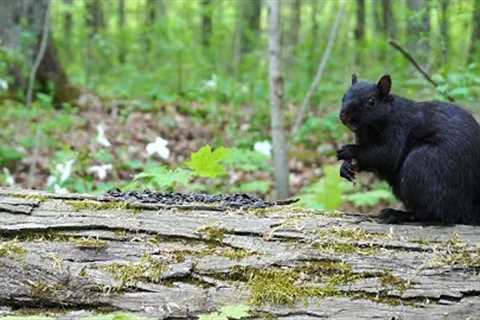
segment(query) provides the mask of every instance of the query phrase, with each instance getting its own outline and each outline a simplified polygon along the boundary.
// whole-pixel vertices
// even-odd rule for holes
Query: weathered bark
[[[129,207],[102,197],[0,191],[0,305],[3,315],[11,308],[35,309],[49,307],[64,310],[70,320],[86,315],[78,310],[118,310],[151,316],[157,319],[191,319],[224,306],[241,303],[250,304],[257,293],[269,295],[262,303],[250,306],[256,311],[252,319],[276,318],[293,320],[326,318],[335,319],[475,319],[480,312],[480,260],[477,245],[480,241],[479,227],[458,225],[454,226],[390,225],[378,223],[364,215],[346,215],[340,216],[318,215],[292,208],[272,208],[262,211],[243,211],[227,212],[195,210],[130,203]],[[255,288],[255,281],[265,275],[271,276],[272,287]],[[269,301],[277,293],[280,300],[291,304],[274,304]],[[276,277],[271,275],[280,275],[281,283],[275,286]],[[288,295],[292,291],[298,295],[297,299]]]
[[[472,18],[472,29],[469,49],[468,56],[468,62],[470,63],[475,62],[480,50],[480,0],[474,0],[474,6]]]
[[[268,49],[269,71],[270,94],[271,110],[271,126],[273,146],[273,153],[276,199],[282,199],[287,198],[289,194],[289,179],[288,156],[288,149],[284,125],[284,82],[282,66],[281,23],[281,3],[277,0],[268,0],[268,14],[269,20],[268,27]]]

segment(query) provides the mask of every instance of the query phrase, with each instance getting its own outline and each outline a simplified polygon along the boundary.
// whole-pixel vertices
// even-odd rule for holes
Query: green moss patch
[[[197,232],[202,234],[210,241],[218,242],[222,242],[225,236],[225,229],[215,226],[204,226],[202,227],[201,227],[196,230]]]
[[[93,238],[90,237],[88,238],[74,239],[75,246],[76,247],[83,250],[98,250],[96,251],[102,250],[108,247],[108,242],[104,240],[101,240],[97,238]]]
[[[322,238],[332,237],[340,239],[359,241],[363,241],[380,239],[384,239],[388,238],[386,233],[375,232],[371,232],[359,227],[331,227],[331,228],[320,230],[317,234]]]
[[[0,257],[22,257],[26,255],[27,251],[26,249],[19,244],[18,240],[14,239],[14,240],[5,241],[1,241],[0,244]]]
[[[141,281],[145,282],[160,283],[163,274],[166,270],[165,264],[149,255],[144,255],[139,262],[127,264],[113,263],[103,267],[103,270],[110,272],[116,280],[121,281],[121,288],[137,285],[136,284]]]
[[[79,211],[88,210],[92,211],[101,210],[113,210],[128,209],[128,202],[120,201],[104,201],[84,200],[71,200],[65,202],[69,205],[72,206],[75,211]]]
[[[436,253],[433,259],[433,264],[437,266],[459,266],[467,268],[472,268],[476,269],[480,268],[480,248],[476,247],[469,247],[466,242],[462,239],[455,233],[454,236],[443,244]]]
[[[369,255],[373,255],[378,252],[378,248],[374,246],[368,246],[364,247],[349,243],[342,243],[336,242],[330,241],[332,242],[319,242],[315,243],[314,247],[321,251],[322,253],[333,254],[350,254]]]

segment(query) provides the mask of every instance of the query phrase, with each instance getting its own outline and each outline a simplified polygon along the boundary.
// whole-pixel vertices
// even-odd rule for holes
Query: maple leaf
[[[196,152],[191,155],[191,159],[185,164],[194,172],[195,175],[202,177],[209,177],[211,178],[224,175],[226,174],[225,164],[221,163],[225,160],[227,160],[231,153],[230,149],[223,147],[216,148],[212,153],[212,149],[210,145],[206,145]]]

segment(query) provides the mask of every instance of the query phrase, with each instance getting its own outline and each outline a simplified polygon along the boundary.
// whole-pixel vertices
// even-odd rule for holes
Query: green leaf
[[[193,171],[195,175],[202,177],[207,177],[211,178],[224,175],[226,174],[225,164],[224,166],[223,162],[231,155],[231,150],[227,148],[221,147],[217,148],[212,152],[210,145],[206,145],[196,152],[191,155],[191,159],[185,164]]]
[[[240,319],[245,318],[249,316],[250,307],[246,305],[240,304],[236,305],[233,305],[225,306],[220,309],[221,313],[228,317],[229,318],[236,319]]]
[[[142,180],[143,182],[151,187],[162,189],[163,188],[173,188],[178,184],[185,185],[189,183],[193,174],[188,170],[180,168],[173,170],[167,168],[163,166],[156,166],[148,168],[143,172],[135,176],[133,180]]]
[[[217,313],[219,312],[216,312],[208,314],[204,315],[200,315],[199,318],[199,320],[228,320],[227,316],[226,316],[223,314]]]
[[[372,207],[378,204],[382,201],[393,202],[395,198],[389,190],[381,189],[379,190],[375,190],[364,192],[360,192],[352,194],[345,196],[346,200],[351,202],[357,206],[368,206]]]
[[[344,190],[343,183],[339,173],[339,166],[335,165],[323,166],[324,175],[318,182],[306,188],[306,189],[301,197],[301,203],[306,206],[315,209],[320,209],[335,210],[339,208],[342,203],[342,197]]]

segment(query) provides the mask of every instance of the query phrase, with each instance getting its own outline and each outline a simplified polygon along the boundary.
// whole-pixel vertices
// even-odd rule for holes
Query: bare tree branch
[[[340,2],[339,5],[340,6],[333,26],[330,32],[328,42],[315,76],[315,77],[303,101],[293,125],[291,133],[292,137],[297,132],[301,124],[310,105],[310,101],[313,95],[319,84],[331,54],[340,23],[343,17],[344,11],[344,2]]]
[[[436,88],[439,86],[437,82],[430,77],[430,76],[414,58],[410,53],[399,44],[395,41],[391,39],[390,41],[389,39],[389,44],[400,52],[406,59],[410,61],[413,65],[423,76],[426,80]],[[447,94],[441,93],[443,95],[451,102],[455,102],[455,99]]]
[[[50,15],[51,1],[47,1],[47,7],[45,13],[44,23],[42,33],[41,44],[40,42],[39,50],[31,70],[27,90],[27,94],[26,103],[27,107],[30,107],[32,102],[33,88],[36,75],[37,71],[44,56],[47,46],[48,41],[49,25]]]

